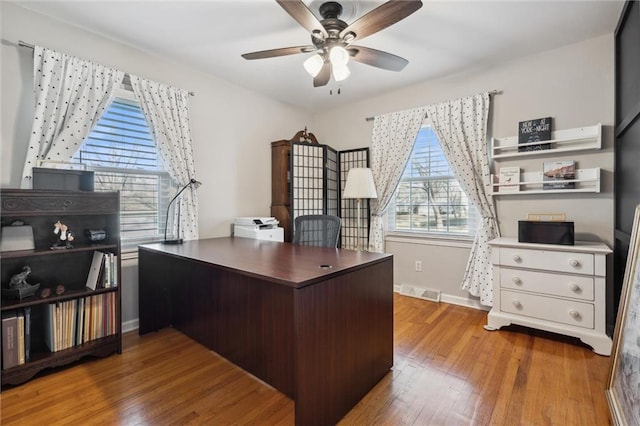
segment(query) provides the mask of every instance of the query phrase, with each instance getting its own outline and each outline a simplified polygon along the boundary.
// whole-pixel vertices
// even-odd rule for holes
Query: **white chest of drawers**
[[[594,352],[603,355],[610,355],[613,341],[606,334],[606,257],[611,251],[605,244],[590,242],[576,242],[574,246],[520,243],[514,238],[498,238],[491,241],[493,272],[493,307],[488,315],[487,330],[495,330],[511,324],[516,324],[576,337],[593,348]]]

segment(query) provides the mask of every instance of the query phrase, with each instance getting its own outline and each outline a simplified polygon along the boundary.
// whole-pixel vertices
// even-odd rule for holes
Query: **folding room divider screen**
[[[291,184],[292,221],[296,216],[314,214],[322,214],[339,215],[339,197],[337,151],[325,145],[297,142],[292,143],[291,157],[292,185]]]
[[[291,184],[289,188],[291,204],[291,223],[297,216],[315,214],[327,214],[342,217],[342,229],[339,247],[354,249],[358,247],[357,240],[357,209],[356,200],[346,199],[341,199],[341,194],[346,182],[348,171],[352,168],[369,166],[369,148],[364,148],[342,151],[337,151],[329,146],[315,143],[303,142],[291,142],[291,149],[288,180]],[[369,201],[364,199],[361,208],[362,217],[360,234],[361,238],[360,247],[367,247],[368,243],[369,217]]]
[[[357,247],[368,247],[369,223],[369,200],[362,200],[361,206],[360,243],[359,245],[357,239],[358,234],[357,203],[355,199],[341,199],[340,212],[340,216],[342,219],[341,248],[355,249]],[[369,148],[360,148],[358,149],[339,151],[340,179],[340,183],[341,193],[345,187],[348,173],[351,168],[365,168],[369,167]]]

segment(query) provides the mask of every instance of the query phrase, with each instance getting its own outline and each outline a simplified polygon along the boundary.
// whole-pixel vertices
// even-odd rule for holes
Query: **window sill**
[[[462,236],[442,236],[431,234],[426,235],[410,233],[392,232],[394,233],[388,233],[385,237],[385,241],[389,242],[411,244],[426,245],[465,248],[471,248],[473,243],[473,238]]]
[[[121,251],[121,259],[122,261],[129,260],[136,260],[138,257],[138,252],[137,248],[129,248]]]

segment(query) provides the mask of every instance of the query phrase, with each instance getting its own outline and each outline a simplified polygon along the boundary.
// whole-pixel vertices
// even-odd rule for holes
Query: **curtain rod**
[[[18,43],[19,46],[22,47],[28,48],[33,50],[35,45],[24,42],[21,40],[19,40]],[[195,96],[195,93],[191,91],[190,91],[187,93],[191,96]]]
[[[489,95],[493,95],[502,93],[501,91],[497,90],[492,90],[488,92]],[[366,117],[365,119],[367,122],[372,121],[376,118],[374,117]],[[427,115],[425,115],[425,118],[427,118]]]

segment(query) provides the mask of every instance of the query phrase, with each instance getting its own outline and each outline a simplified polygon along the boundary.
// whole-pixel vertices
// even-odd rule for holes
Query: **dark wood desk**
[[[233,237],[191,241],[178,245],[148,244],[139,247],[139,333],[143,334],[171,325],[295,400],[295,420],[298,425],[335,424],[389,371],[393,363],[393,259],[391,255],[303,246]]]

